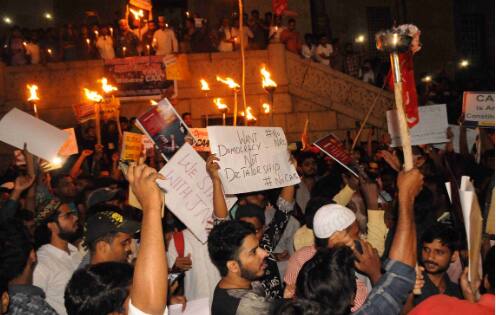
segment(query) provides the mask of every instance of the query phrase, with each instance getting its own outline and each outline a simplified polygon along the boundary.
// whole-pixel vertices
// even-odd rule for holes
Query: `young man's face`
[[[244,217],[239,219],[239,220],[242,221],[252,224],[254,226],[256,234],[255,235],[259,242],[262,238],[263,234],[263,225],[258,218],[254,217]]]
[[[317,171],[317,164],[314,158],[308,158],[304,160],[301,166],[302,175],[305,177],[310,177],[315,176],[315,175]]]
[[[131,244],[132,240],[131,235],[126,233],[118,232],[110,243],[106,243],[103,250],[106,252],[102,253],[106,256],[107,261],[112,262],[127,262],[128,257],[131,253]]]
[[[255,234],[251,234],[246,236],[239,251],[239,258],[238,262],[240,269],[240,276],[245,279],[252,281],[256,280],[263,276],[266,268],[265,259],[268,255],[266,251],[259,247],[259,242]]]
[[[422,264],[428,274],[437,274],[444,273],[448,268],[451,262],[453,255],[452,251],[438,239],[436,239],[430,243],[423,243],[422,252]]]
[[[56,232],[61,239],[65,240],[70,242],[75,240],[79,235],[80,229],[79,229],[77,212],[76,212],[67,204],[62,204],[58,211],[58,216],[56,220],[56,230],[52,230],[52,233]]]
[[[66,176],[60,180],[56,188],[55,189],[55,193],[59,196],[63,198],[72,198],[76,197],[77,193],[77,189],[73,178],[69,176]]]

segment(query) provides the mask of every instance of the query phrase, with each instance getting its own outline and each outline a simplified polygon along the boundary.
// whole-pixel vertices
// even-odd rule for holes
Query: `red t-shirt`
[[[438,294],[430,297],[415,307],[408,315],[421,315],[425,314],[434,315],[458,314],[467,315],[484,315],[489,314],[493,315],[495,312],[495,295],[491,294],[484,294],[477,303],[472,303],[467,301],[441,294]]]

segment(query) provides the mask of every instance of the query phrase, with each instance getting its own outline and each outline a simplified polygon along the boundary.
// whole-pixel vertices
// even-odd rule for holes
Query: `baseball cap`
[[[85,224],[84,231],[84,240],[87,245],[91,243],[101,237],[109,233],[115,232],[119,232],[126,233],[132,235],[139,232],[141,226],[138,222],[124,218],[121,214],[113,211],[103,211],[95,214],[88,218]]]
[[[87,208],[91,208],[91,207],[100,203],[105,202],[112,200],[116,196],[119,191],[120,190],[116,188],[102,187],[104,188],[99,188],[94,190],[88,195],[86,205],[87,203]]]
[[[336,204],[329,204],[321,207],[316,213],[313,222],[313,229],[314,233],[317,238],[324,239],[329,237],[337,231],[341,231],[349,227],[356,219],[354,212],[347,208],[343,206]]]

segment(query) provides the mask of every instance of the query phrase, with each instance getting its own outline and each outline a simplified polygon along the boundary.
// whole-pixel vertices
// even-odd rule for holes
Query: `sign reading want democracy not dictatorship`
[[[491,127],[495,125],[495,97],[494,93],[486,92],[473,92],[465,91],[463,97],[463,105],[464,121],[464,125],[475,127]]]
[[[205,162],[198,153],[194,150],[190,144],[185,143],[159,172],[165,177],[165,180],[157,180],[158,185],[165,190],[165,202],[167,206],[192,232],[202,243],[206,243],[208,235],[206,230],[208,222],[212,218],[213,206],[213,187],[211,179],[206,170]],[[226,197],[226,202],[228,209],[233,206],[236,201],[236,197]]]
[[[224,190],[226,194],[236,194],[282,187],[298,184],[300,179],[295,167],[290,161],[286,138],[282,128],[268,127],[239,127],[207,126],[211,152],[219,158],[220,172]]]

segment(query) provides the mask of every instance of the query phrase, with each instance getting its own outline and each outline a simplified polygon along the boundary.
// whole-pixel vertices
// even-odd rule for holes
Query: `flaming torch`
[[[252,112],[252,109],[249,105],[244,113],[243,111],[241,115],[245,117],[245,124],[249,125],[253,125],[256,121],[257,120],[255,116],[254,116]]]
[[[269,111],[271,107],[272,108],[270,120],[271,126],[273,125],[273,97],[275,90],[277,86],[276,82],[271,79],[271,73],[267,70],[265,66],[262,66],[261,70],[260,68],[260,74],[261,72],[263,78],[262,82],[262,86],[268,94],[269,98]]]
[[[97,140],[97,144],[101,146],[101,136],[100,117],[100,103],[103,102],[103,97],[95,91],[90,90],[86,88],[84,88],[85,97],[94,104],[95,118],[95,123]]]
[[[206,97],[208,98],[209,91],[211,90],[208,83],[205,79],[201,79],[200,81],[201,87],[201,91],[204,91]],[[209,122],[209,118],[207,113],[206,115],[206,126],[208,126]]]
[[[106,77],[102,77],[101,79],[97,81],[97,82],[101,83],[101,87],[103,92],[107,95],[111,95],[111,103],[114,109],[117,127],[118,129],[119,138],[123,137],[122,136],[122,131],[120,123],[120,113],[119,109],[120,105],[119,101],[115,99],[113,92],[118,90],[118,88],[108,83],[108,81]]]
[[[271,108],[270,104],[266,103],[263,103],[262,105],[262,109],[264,114],[270,114],[271,112]]]
[[[225,104],[223,102],[222,98],[216,98],[213,100],[218,109],[222,114],[223,127],[224,126],[226,125],[226,114],[228,110],[228,106]]]
[[[240,90],[240,85],[233,80],[233,79],[229,77],[223,78],[218,76],[216,77],[217,81],[221,82],[225,84],[231,89],[233,90],[234,96],[234,111],[233,122],[233,126],[237,126],[237,120],[238,94]]]
[[[32,104],[34,113],[36,118],[39,118],[36,102],[36,101],[40,100],[37,93],[38,89],[38,86],[36,85],[29,85],[28,83],[27,88],[29,92],[28,102]]]

